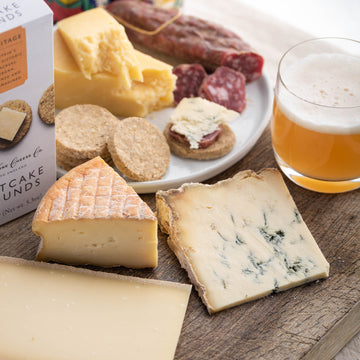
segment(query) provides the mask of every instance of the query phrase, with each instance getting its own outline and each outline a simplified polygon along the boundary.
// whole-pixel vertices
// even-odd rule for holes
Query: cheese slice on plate
[[[57,24],[58,28],[62,35],[74,59],[85,78],[90,79],[94,74],[105,72],[116,75],[119,83],[126,88],[130,88],[132,80],[142,81],[143,79],[138,59],[135,54],[134,49],[127,36],[124,27],[120,24],[108,13],[103,8],[98,7],[61,20]]]
[[[78,68],[71,54],[58,30],[54,32],[54,76],[56,92],[55,97],[55,102],[56,108],[62,109],[77,104],[92,104],[102,106],[106,108],[115,115],[127,117],[132,116],[144,117],[153,111],[162,109],[173,104],[173,90],[175,89],[176,77],[172,73],[172,66],[158,60],[150,56],[135,50],[136,56],[139,62],[143,78],[142,82],[133,80],[130,89],[119,86],[116,76],[105,72],[94,74],[91,79],[87,79]]]
[[[157,220],[151,209],[121,177],[99,157],[78,166],[59,179],[48,191],[38,206],[33,221],[33,232],[41,237],[37,259],[44,261],[52,260],[68,264],[90,264],[102,266],[123,266],[135,268],[157,267]]]
[[[302,218],[278,171],[274,169],[266,169],[257,174],[251,171],[243,171],[231,178],[212,185],[196,184],[185,184],[178,189],[157,192],[156,197],[157,214],[161,229],[169,234],[168,243],[185,269],[210,313],[216,312],[269,294],[287,289],[317,279],[327,277],[329,273],[329,265]]]
[[[156,280],[138,278],[82,269],[61,265],[36,262],[4,257],[0,257],[0,359],[5,360],[25,359],[30,360],[48,359],[55,360],[116,360],[120,359],[133,360],[173,360],[185,314],[192,285]]]

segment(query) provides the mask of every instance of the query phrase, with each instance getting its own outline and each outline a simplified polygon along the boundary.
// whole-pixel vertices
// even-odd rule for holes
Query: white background
[[[286,22],[304,31],[317,37],[331,36],[340,37],[345,37],[360,41],[360,0],[281,0],[237,0],[247,5],[269,14],[275,18],[279,18],[282,22]]]

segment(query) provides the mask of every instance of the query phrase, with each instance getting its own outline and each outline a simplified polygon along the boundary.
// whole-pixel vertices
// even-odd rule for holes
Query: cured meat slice
[[[106,8],[116,19],[124,25],[131,41],[181,59],[188,63],[201,63],[208,71],[214,71],[218,66],[225,65],[243,72],[247,81],[252,81],[261,76],[264,61],[261,55],[257,54],[250,45],[235,33],[218,24],[204,20],[194,16],[186,15],[177,16],[177,11],[173,9],[166,9],[142,2],[131,0],[119,0],[110,3]]]
[[[201,64],[182,64],[174,68],[173,72],[177,77],[176,84],[176,88],[173,93],[174,95],[174,101],[176,105],[184,98],[197,97],[200,88],[203,81],[207,75],[204,68]]]
[[[236,111],[240,113],[245,109],[246,103],[245,76],[240,72],[224,66],[217,68],[215,72],[207,77],[203,82],[199,92],[200,96],[210,101],[214,102],[227,108],[228,109]]]

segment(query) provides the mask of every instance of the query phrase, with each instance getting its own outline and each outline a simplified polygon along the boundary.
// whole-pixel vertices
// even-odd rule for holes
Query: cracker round
[[[80,158],[86,158],[91,159],[97,156],[105,157],[109,156],[107,148],[107,140],[114,127],[120,120],[105,108],[96,105],[86,104],[81,105],[74,105],[63,110],[58,113],[55,119],[56,147],[58,152],[73,159]]]
[[[45,123],[49,125],[54,124],[55,122],[55,97],[54,84],[51,84],[43,94],[39,102],[38,109],[38,113],[41,120]]]
[[[125,175],[130,178],[137,181],[149,181],[161,179],[165,175],[170,163],[170,150],[165,138],[161,131],[154,125],[145,119],[136,117],[131,117],[121,121],[116,126],[112,135],[109,139],[108,146],[111,155],[116,167]]]
[[[70,158],[58,152],[56,154],[56,161],[57,165],[67,171],[77,166],[90,160],[92,159],[87,158]],[[113,167],[114,165],[109,153],[109,157],[104,157],[103,159],[109,166]]]
[[[236,138],[234,133],[230,127],[227,124],[223,123],[219,126],[222,128],[222,132],[219,138],[206,148],[200,149],[191,149],[188,145],[181,143],[177,141],[170,135],[169,131],[172,124],[168,123],[164,131],[164,134],[168,143],[170,147],[171,152],[181,157],[194,159],[201,160],[209,160],[219,158],[225,155],[230,152],[233,148],[236,142]]]
[[[30,128],[32,121],[32,110],[30,106],[26,101],[22,100],[10,100],[3,103],[0,107],[0,111],[5,107],[9,108],[9,109],[18,111],[26,114],[25,118],[23,122],[15,136],[13,140],[11,141],[4,139],[0,139],[0,149],[4,149],[9,148],[20,142],[24,137],[27,133]]]

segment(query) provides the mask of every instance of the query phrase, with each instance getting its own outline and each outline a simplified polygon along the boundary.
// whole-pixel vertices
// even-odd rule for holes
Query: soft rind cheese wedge
[[[148,279],[144,279],[83,269],[62,265],[37,262],[0,256],[0,358],[4,360],[17,359],[37,360],[42,359],[62,360],[66,359],[87,360],[116,360],[120,359],[143,360],[173,360],[187,307],[191,285]]]
[[[50,188],[41,201],[34,215],[32,227],[34,233],[41,237],[41,241],[37,255],[37,260],[46,261],[51,260],[67,264],[92,264],[106,267],[115,266],[123,266],[134,268],[157,267],[157,219],[151,209],[121,177],[99,157],[97,157],[73,169],[61,178]]]
[[[105,72],[116,75],[118,83],[126,88],[130,88],[132,80],[142,81],[143,79],[138,59],[135,54],[134,49],[127,36],[124,27],[120,24],[108,13],[103,8],[99,7],[64,19],[58,22],[57,26],[69,49],[75,61],[85,78],[90,79],[95,74]]]
[[[210,313],[215,312],[265,296],[271,293],[285,290],[329,275],[329,265],[303,220],[279,172],[274,169],[266,169],[257,174],[251,171],[240,172],[232,178],[221,181],[213,185],[195,184],[185,184],[178,189],[157,192],[156,197],[157,215],[161,229],[169,235],[168,244],[175,253],[182,267],[186,269],[190,278]]]
[[[54,35],[54,59],[55,99],[56,108],[61,109],[78,104],[92,104],[102,106],[106,108],[115,115],[127,117],[134,116],[143,117],[156,110],[160,110],[173,104],[173,93],[176,83],[176,77],[172,73],[172,68],[171,66],[152,57],[135,50],[136,56],[139,62],[143,78],[143,82],[132,80],[131,88],[127,89],[118,86],[117,78],[108,73],[98,73],[93,75],[91,79],[87,79],[78,68],[59,32],[55,30]]]

